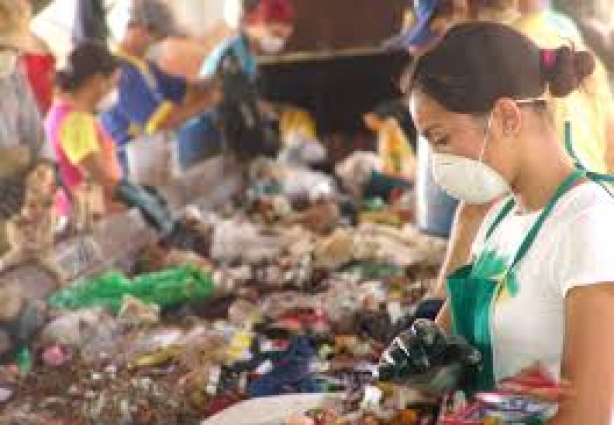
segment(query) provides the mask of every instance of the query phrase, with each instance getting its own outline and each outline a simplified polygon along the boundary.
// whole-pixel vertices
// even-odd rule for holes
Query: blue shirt
[[[216,123],[217,112],[216,108],[212,108],[209,112],[187,122],[178,133],[179,161],[182,167],[186,168],[218,152],[221,148],[221,135]],[[236,36],[228,39],[220,43],[203,62],[199,74],[204,77],[211,77],[217,75],[223,59],[231,52],[238,58],[240,66],[253,82],[257,77],[257,62],[250,50],[247,40],[244,36]]]
[[[119,52],[116,55],[122,60],[122,70],[118,86],[118,101],[110,110],[103,113],[101,119],[103,126],[116,143],[123,145],[133,138],[142,134],[152,134],[158,131],[159,124],[168,116],[175,104],[182,102],[186,94],[187,86],[185,79],[167,74],[153,63]]]
[[[219,44],[205,60],[202,65],[200,72],[200,76],[212,76],[216,74],[223,58],[232,51],[238,59],[242,69],[251,79],[256,79],[258,66],[255,57],[249,48],[248,42],[245,36],[238,36],[229,39]]]

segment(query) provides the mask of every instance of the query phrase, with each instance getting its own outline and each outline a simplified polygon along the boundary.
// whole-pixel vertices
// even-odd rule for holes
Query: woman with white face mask
[[[417,60],[408,84],[411,112],[419,132],[427,138],[433,150],[433,175],[438,184],[452,196],[471,204],[494,203],[474,243],[470,264],[448,278],[449,301],[437,321],[444,330],[462,336],[482,354],[482,367],[473,373],[471,390],[490,391],[502,380],[540,363],[555,377],[569,381],[573,394],[561,403],[558,414],[546,423],[560,425],[610,425],[614,406],[614,261],[614,199],[600,176],[577,167],[561,145],[553,120],[543,96],[548,92],[554,97],[564,97],[578,89],[595,68],[593,55],[565,47],[555,50],[543,50],[513,29],[494,23],[462,24],[451,30],[436,47]]]

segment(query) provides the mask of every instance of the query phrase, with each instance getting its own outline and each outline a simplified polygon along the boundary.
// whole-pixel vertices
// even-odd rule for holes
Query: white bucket
[[[169,132],[161,132],[156,134],[138,137],[131,141],[125,148],[131,180],[139,184],[150,185],[158,187],[166,185],[176,174],[177,167],[175,139],[174,134]]]

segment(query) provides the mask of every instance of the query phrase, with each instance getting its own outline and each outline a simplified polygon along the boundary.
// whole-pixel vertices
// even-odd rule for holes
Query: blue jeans
[[[216,111],[210,111],[188,122],[177,132],[178,154],[179,165],[184,170],[206,159],[219,154],[221,152],[222,142],[221,135],[215,124],[216,115]]]
[[[438,237],[449,238],[452,227],[458,202],[447,194],[436,184],[432,175],[431,156],[431,152],[427,141],[421,137],[418,141],[418,163],[416,183],[416,216],[418,228],[425,234]]]

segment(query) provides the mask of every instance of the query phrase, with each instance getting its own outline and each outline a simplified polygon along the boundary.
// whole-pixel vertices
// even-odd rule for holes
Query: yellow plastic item
[[[386,225],[395,227],[399,227],[403,225],[403,222],[400,218],[396,213],[385,211],[380,212],[369,212],[361,213],[358,220],[362,223],[370,223]]]
[[[281,114],[279,122],[281,137],[283,142],[287,141],[290,134],[297,134],[297,133],[307,140],[317,140],[317,128],[315,120],[309,112],[301,109],[294,108],[284,109]]]
[[[129,365],[129,369],[134,369],[142,367],[153,367],[160,366],[171,361],[181,354],[183,350],[183,347],[176,345],[167,347],[158,351],[141,356]]]
[[[229,362],[234,362],[243,359],[245,354],[248,352],[252,344],[254,337],[252,333],[248,332],[237,332],[233,337],[231,341],[230,346],[227,353]]]
[[[416,164],[415,153],[409,142],[398,121],[392,117],[382,118],[373,113],[365,115],[365,123],[369,129],[377,134],[378,138],[378,152],[383,164],[383,173],[408,179],[413,180],[415,174]]]

